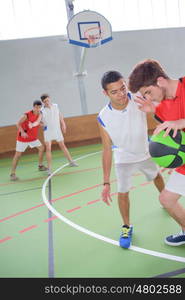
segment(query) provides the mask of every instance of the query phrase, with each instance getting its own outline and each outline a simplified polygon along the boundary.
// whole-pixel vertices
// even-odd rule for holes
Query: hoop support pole
[[[81,51],[80,61],[79,65],[78,74],[81,75],[83,74],[84,75],[83,73],[84,69],[84,64],[87,51],[87,48],[83,47]]]

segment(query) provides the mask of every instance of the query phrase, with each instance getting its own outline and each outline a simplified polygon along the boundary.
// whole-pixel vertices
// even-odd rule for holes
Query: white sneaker
[[[10,174],[10,180],[13,181],[18,181],[20,179],[15,175],[17,174],[14,173]]]
[[[76,162],[72,161],[70,162],[69,162],[68,166],[71,167],[77,167],[78,165]]]
[[[47,169],[47,174],[49,177],[52,173],[52,170],[48,168]]]

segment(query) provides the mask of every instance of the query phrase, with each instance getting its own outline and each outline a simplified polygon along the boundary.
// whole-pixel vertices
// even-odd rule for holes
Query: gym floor
[[[123,249],[118,246],[121,225],[121,220],[117,203],[115,171],[113,166],[111,177],[111,189],[113,202],[110,207],[104,204],[100,198],[102,186],[101,144],[85,146],[69,149],[74,159],[78,161],[79,167],[65,167],[56,172],[51,179],[51,190],[43,187],[47,179],[47,173],[38,171],[37,154],[23,155],[17,169],[17,174],[21,180],[13,183],[9,179],[9,173],[12,157],[1,159],[0,192],[1,208],[0,227],[0,255],[1,259],[0,278],[50,278],[51,266],[53,261],[53,276],[59,278],[149,278],[154,277],[185,278],[185,246],[172,247],[165,244],[163,240],[166,236],[179,231],[179,227],[160,205],[158,198],[158,193],[152,182],[147,183],[143,174],[138,173],[133,176],[133,186],[130,193],[131,203],[131,220],[134,227],[133,242],[130,249]],[[67,163],[61,151],[53,151],[53,171]],[[47,197],[50,193],[52,206],[57,213],[51,215],[43,199],[43,192]],[[168,175],[168,171],[164,171],[163,175],[166,182]]]

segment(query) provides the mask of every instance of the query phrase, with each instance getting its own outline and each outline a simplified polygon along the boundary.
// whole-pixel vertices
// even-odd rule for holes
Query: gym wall
[[[1,95],[0,126],[6,134],[0,142],[6,143],[4,139],[7,134],[6,126],[14,125],[22,114],[24,112],[31,109],[33,101],[39,98],[42,93],[50,93],[52,101],[58,103],[63,116],[67,118],[83,115],[81,107],[81,102],[78,87],[77,78],[73,75],[76,71],[74,56],[73,46],[60,36],[51,37],[0,41],[0,85]],[[109,70],[118,70],[127,78],[133,66],[139,61],[148,58],[153,58],[159,60],[172,78],[177,78],[185,75],[185,62],[184,58],[185,40],[185,28],[172,28],[170,29],[140,30],[134,31],[117,32],[113,33],[113,41],[98,48],[88,49],[85,61],[85,69],[88,75],[84,77],[88,114],[97,114],[100,109],[105,105],[108,100],[103,94],[100,82],[102,74]]]

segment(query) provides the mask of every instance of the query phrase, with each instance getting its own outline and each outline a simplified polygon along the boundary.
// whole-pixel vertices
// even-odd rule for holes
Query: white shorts
[[[44,130],[44,138],[45,142],[49,142],[54,140],[58,142],[63,141],[64,139],[62,132],[58,130],[55,132],[56,131],[46,130],[48,129]]]
[[[121,193],[125,193],[129,191],[132,186],[132,177],[137,171],[141,171],[145,175],[147,180],[150,181],[154,179],[157,175],[159,172],[159,168],[150,158],[148,159],[140,162],[134,163],[127,163],[115,164],[115,169],[117,180],[117,184],[118,192]]]
[[[173,171],[171,175],[170,175],[168,180],[165,186],[165,189],[169,191],[180,195],[185,196],[185,175],[179,173],[175,171]]]
[[[29,142],[25,142],[17,141],[16,144],[16,151],[19,152],[24,152],[28,146],[29,147],[32,148],[41,146],[42,145],[40,141],[37,139],[37,140]]]

